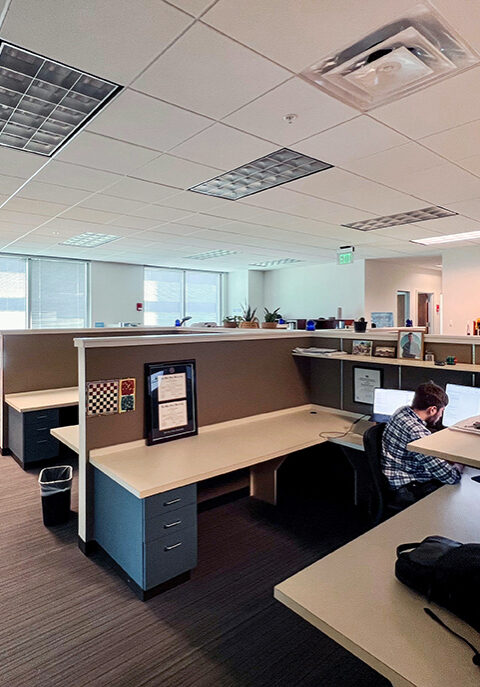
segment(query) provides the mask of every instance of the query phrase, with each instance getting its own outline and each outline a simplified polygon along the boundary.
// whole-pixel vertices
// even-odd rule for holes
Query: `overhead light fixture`
[[[480,239],[480,230],[476,231],[466,232],[455,234],[447,235],[443,235],[431,237],[420,239],[411,240],[411,242],[420,244],[425,245],[440,244],[461,241],[466,241],[476,239]]]
[[[53,154],[121,89],[119,85],[2,41],[0,45],[0,145],[48,156]]]
[[[219,249],[193,255],[187,256],[186,255],[186,259],[204,260],[209,259],[227,256],[236,254],[240,251],[232,250],[227,250]]]
[[[300,263],[305,261],[297,259],[289,258],[285,258],[283,259],[272,260],[266,261],[253,263],[249,263],[249,266],[256,267],[274,267],[289,264]]]
[[[87,232],[69,238],[59,244],[60,245],[71,245],[85,247],[94,247],[117,240],[121,236],[99,233]]]
[[[190,188],[189,190],[206,195],[231,200],[236,200],[285,183],[331,168],[330,164],[286,148],[282,148],[270,154]]]
[[[457,73],[478,63],[479,57],[456,32],[446,25],[442,16],[426,3],[418,3],[406,14],[383,26],[340,51],[330,55],[302,72],[303,76],[329,94],[358,109],[365,111],[400,98],[427,86],[433,82]]]
[[[438,219],[457,215],[458,213],[439,206],[431,206],[429,207],[403,213],[398,213],[391,215],[383,216],[361,221],[343,224],[341,226],[347,227],[362,231],[368,231],[406,224],[415,223],[430,220]]]

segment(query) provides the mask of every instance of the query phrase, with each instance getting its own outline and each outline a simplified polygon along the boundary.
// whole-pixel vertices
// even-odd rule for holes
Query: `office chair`
[[[382,438],[386,423],[379,423],[368,429],[364,434],[363,439],[365,460],[357,462],[357,483],[359,490],[363,497],[370,522],[374,526],[380,523],[386,516],[391,515],[399,510],[389,502],[390,491],[387,479],[382,471]]]

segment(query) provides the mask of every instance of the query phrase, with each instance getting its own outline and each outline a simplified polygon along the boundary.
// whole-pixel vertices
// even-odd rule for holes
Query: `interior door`
[[[428,333],[430,324],[429,319],[429,302],[432,294],[422,293],[418,293],[417,314],[417,325],[422,327],[426,327],[426,333]]]
[[[405,293],[400,293],[400,291],[397,295],[397,323],[396,323],[398,327],[404,327],[406,320],[406,312]]]

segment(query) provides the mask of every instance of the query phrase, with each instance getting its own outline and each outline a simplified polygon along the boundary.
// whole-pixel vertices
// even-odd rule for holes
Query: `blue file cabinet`
[[[194,568],[197,563],[197,524],[196,483],[141,499],[137,497],[98,469],[93,468],[94,490],[94,539],[116,562],[139,589],[146,592]]]
[[[34,411],[20,412],[8,406],[8,431],[9,449],[24,468],[29,464],[56,457],[59,452],[59,442],[50,433],[50,429],[60,426],[59,408],[53,408]]]

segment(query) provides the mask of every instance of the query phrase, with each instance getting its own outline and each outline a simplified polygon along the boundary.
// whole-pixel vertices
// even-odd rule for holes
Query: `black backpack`
[[[480,633],[480,606],[478,599],[480,588],[480,544],[474,543],[464,544],[439,536],[429,536],[419,543],[404,544],[397,547],[397,559],[395,567],[395,574],[400,581],[439,605],[444,607],[468,623]],[[451,630],[429,609],[424,609],[428,615],[458,637],[467,641]],[[468,641],[467,643],[476,653],[473,660],[476,665],[480,665],[480,654]]]

